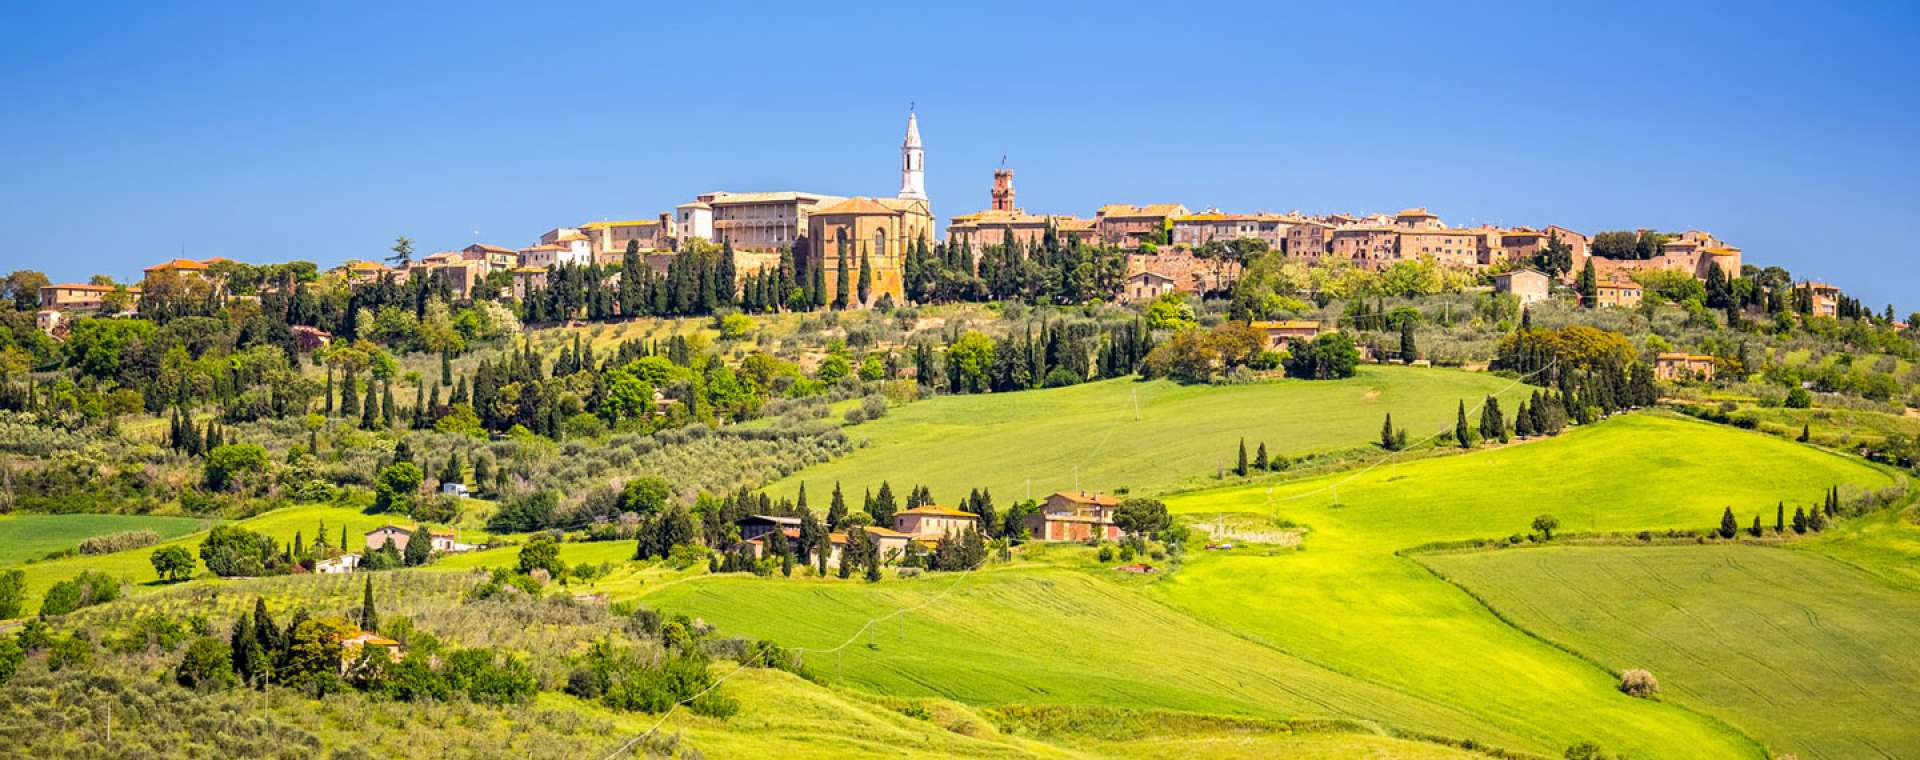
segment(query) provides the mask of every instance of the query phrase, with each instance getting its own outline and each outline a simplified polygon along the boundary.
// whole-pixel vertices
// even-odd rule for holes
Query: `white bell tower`
[[[902,155],[901,186],[897,197],[904,200],[928,200],[924,183],[924,153],[914,111],[910,110],[909,119],[903,144],[901,150]]]

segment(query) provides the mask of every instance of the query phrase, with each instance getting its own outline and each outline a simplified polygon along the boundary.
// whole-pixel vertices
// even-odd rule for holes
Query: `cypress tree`
[[[841,529],[846,519],[847,514],[846,507],[840,483],[836,481],[832,494],[827,519],[827,524],[830,530],[837,530]]]
[[[1243,437],[1239,441],[1237,465],[1234,470],[1235,474],[1243,477],[1248,474],[1248,456]]]
[[[1381,433],[1381,445],[1386,449],[1390,451],[1397,450],[1395,432],[1391,420],[1391,414],[1387,412]]]
[[[851,296],[852,279],[846,275],[851,269],[851,261],[847,249],[847,241],[843,238],[840,242],[838,260],[838,266],[835,279],[835,299],[832,306],[837,309],[844,309],[848,307]]]
[[[451,354],[450,350],[443,350],[440,356],[441,384],[450,385],[453,383],[450,359]]]
[[[1777,505],[1776,518],[1776,523],[1774,529],[1775,534],[1784,532],[1785,528],[1784,503],[1780,501]]]
[[[357,382],[353,373],[349,371],[343,375],[339,407],[339,413],[343,416],[352,417],[361,413],[357,390]]]
[[[324,399],[324,412],[326,416],[332,416],[335,410],[334,387],[334,376],[333,367],[329,366],[327,370],[325,388],[323,395]]]
[[[1263,441],[1258,446],[1254,462],[1254,467],[1262,471],[1269,469],[1270,462],[1267,450]]]
[[[1754,537],[1758,537],[1762,536],[1763,532],[1760,516],[1756,514],[1749,529],[1749,534]]]
[[[376,425],[377,409],[378,403],[374,399],[370,399],[362,407],[361,412],[360,427],[364,430],[373,430]]]
[[[1401,323],[1400,336],[1400,348],[1401,358],[1404,363],[1410,364],[1417,359],[1417,346],[1415,340],[1413,319],[1402,319]]]
[[[877,526],[889,526],[893,524],[894,514],[897,510],[897,501],[888,481],[883,481],[868,511]]]
[[[365,581],[363,596],[363,600],[359,614],[359,625],[364,630],[372,632],[378,632],[378,620],[375,607],[374,595],[371,585],[371,575]]]
[[[410,537],[403,553],[402,558],[406,566],[413,567],[424,565],[429,558],[432,550],[432,539],[430,530],[424,525],[419,525]]]
[[[1808,442],[1810,439],[1810,424],[1803,424],[1803,429],[1796,439],[1799,442]]]
[[[1465,415],[1464,406],[1464,399],[1458,401],[1458,407],[1455,434],[1459,448],[1470,448],[1474,445]]]
[[[1804,509],[1800,507],[1796,507],[1796,511],[1792,521],[1793,530],[1797,534],[1803,534],[1807,532],[1809,525],[1806,513]]]
[[[382,405],[380,421],[382,426],[390,428],[397,416],[397,410],[393,398],[390,379],[382,384]]]
[[[1719,528],[1719,535],[1724,539],[1731,539],[1738,531],[1737,522],[1729,506],[1724,509]]]
[[[870,251],[863,246],[857,284],[857,294],[860,302],[863,306],[870,303],[873,276],[870,258]]]

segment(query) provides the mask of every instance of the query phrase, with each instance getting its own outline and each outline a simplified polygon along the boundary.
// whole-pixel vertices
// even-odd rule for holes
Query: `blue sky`
[[[1028,211],[1087,215],[1104,202],[1173,202],[1232,210],[1375,211],[1427,205],[1449,222],[1708,230],[1746,249],[1748,260],[1835,282],[1871,304],[1920,310],[1920,271],[1906,227],[1920,200],[1920,12],[1911,4],[1401,4],[880,4],[544,4],[377,5],[214,3],[8,3],[0,7],[0,99],[0,259],[65,281],[97,272],[135,278],[143,265],[182,253],[259,262],[303,258],[323,264],[381,255],[396,234],[415,238],[422,253],[480,241],[527,246],[546,228],[598,219],[649,217],[703,191],[794,189],[885,196],[897,190],[897,150],[909,102],[919,104],[934,211],[943,217],[985,207],[992,169],[1005,154]]]

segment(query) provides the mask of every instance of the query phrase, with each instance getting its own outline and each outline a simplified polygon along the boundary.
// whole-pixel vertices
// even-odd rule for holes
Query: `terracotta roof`
[[[88,292],[111,292],[115,290],[117,286],[107,286],[77,283],[65,283],[43,286],[42,289],[71,290],[76,290]]]
[[[871,534],[884,537],[893,537],[900,538],[911,537],[909,534],[878,526],[865,526],[865,530]]]
[[[1156,272],[1149,270],[1143,270],[1127,277],[1130,280],[1140,278],[1156,278],[1170,282],[1174,282],[1175,278]]]
[[[1455,228],[1414,228],[1412,229],[1399,229],[1395,231],[1402,235],[1448,235],[1471,236],[1478,234],[1470,230]]]
[[[1721,246],[1719,247],[1713,247],[1702,249],[1706,254],[1717,256],[1729,256],[1741,254],[1741,249],[1731,246]]]
[[[475,243],[468,248],[476,248],[491,252],[510,253],[514,252],[514,249],[487,244]]]
[[[1118,499],[1098,493],[1088,492],[1083,490],[1078,492],[1061,491],[1055,492],[1052,496],[1058,496],[1075,503],[1090,504],[1102,506],[1116,506],[1120,503]]]
[[[585,236],[576,232],[572,233],[565,233],[556,237],[556,242],[567,241],[577,241],[586,240]]]
[[[1424,207],[1417,207],[1400,210],[1395,216],[1398,217],[1408,217],[1437,218],[1437,216]]]
[[[951,508],[934,505],[929,505],[921,507],[895,512],[896,516],[903,515],[917,515],[936,516],[959,517],[977,519],[978,516],[971,513]]]
[[[579,225],[579,229],[599,229],[616,227],[647,226],[658,225],[660,220],[649,220],[605,221],[588,223]]]
[[[556,251],[567,250],[565,247],[554,244],[543,244],[521,249],[522,253],[533,251]]]
[[[1250,326],[1259,329],[1301,329],[1312,328],[1317,329],[1321,326],[1318,321],[1310,320],[1278,320],[1276,321],[1256,321],[1250,322]]]
[[[355,261],[349,263],[346,268],[352,271],[386,271],[387,267],[377,262],[367,261]]]
[[[816,209],[811,213],[818,215],[892,215],[899,211],[865,197],[854,197],[832,205]]]
[[[187,259],[174,259],[163,263],[148,267],[144,271],[179,270],[186,270],[195,271],[207,269],[207,265],[201,262]]]
[[[1171,216],[1182,213],[1184,209],[1178,204],[1150,204],[1142,206],[1136,206],[1128,204],[1112,204],[1101,207],[1097,212],[1098,215],[1110,218],[1151,217],[1162,217]]]
[[[1663,352],[1657,355],[1657,360],[1684,361],[1711,361],[1716,358],[1711,355],[1698,355],[1681,352]]]

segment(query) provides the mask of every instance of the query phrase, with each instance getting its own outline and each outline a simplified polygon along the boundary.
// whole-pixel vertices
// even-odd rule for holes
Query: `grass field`
[[[0,566],[40,558],[56,551],[75,548],[83,539],[125,531],[150,530],[158,534],[163,540],[207,529],[212,521],[195,518],[134,515],[100,514],[23,515],[0,516]]]
[[[1393,552],[1423,543],[1522,533],[1534,514],[1555,513],[1565,530],[1618,530],[1708,527],[1728,504],[1745,517],[1780,500],[1810,504],[1830,484],[1888,485],[1892,479],[1878,469],[1812,448],[1707,423],[1634,414],[1562,436],[1467,456],[1438,458],[1262,488],[1251,487],[1177,496],[1169,505],[1183,513],[1243,512],[1293,520],[1311,527],[1304,551],[1281,559],[1208,555],[1152,589],[1155,595],[1206,619],[1277,644],[1336,670],[1464,709],[1553,749],[1587,738],[1612,750],[1655,755],[1686,745],[1705,755],[1753,754],[1752,740],[1712,718],[1671,705],[1636,701],[1617,693],[1613,675],[1501,623],[1467,595]]]
[[[1570,548],[1429,556],[1421,560],[1469,588],[1518,625],[1594,657],[1613,669],[1647,668],[1659,678],[1664,698],[1709,712],[1766,742],[1771,752],[1823,758],[1920,756],[1920,662],[1920,595],[1891,587],[1852,567],[1803,552],[1753,547]]]
[[[900,495],[914,484],[928,485],[937,501],[953,504],[974,487],[988,487],[1001,505],[1077,486],[1092,490],[1149,493],[1209,484],[1218,467],[1233,467],[1239,440],[1245,437],[1250,453],[1263,440],[1271,453],[1293,455],[1364,445],[1377,439],[1385,414],[1422,435],[1451,428],[1460,399],[1472,407],[1489,394],[1504,388],[1509,409],[1527,389],[1497,376],[1438,369],[1364,365],[1355,378],[1341,381],[1284,380],[1233,386],[1185,386],[1165,381],[1112,380],[1065,388],[1002,394],[942,397],[897,408],[885,418],[848,429],[850,437],[867,445],[840,459],[787,477],[769,487],[769,491],[790,496],[804,481],[812,503],[824,504],[836,480],[856,499],[862,490],[889,480]]]
[[[45,591],[55,583],[73,577],[83,570],[99,571],[129,581],[128,594],[164,587],[157,580],[149,556],[158,546],[179,545],[197,553],[205,532],[196,530],[153,546],[105,555],[71,557],[24,566],[28,603],[22,614],[31,614],[37,610]],[[364,532],[394,520],[391,516],[366,514],[357,509],[320,505],[309,505],[276,510],[239,522],[242,527],[268,535],[284,543],[292,540],[296,532],[303,533],[306,541],[311,542],[323,520],[330,540],[337,542],[341,526],[347,526],[350,541],[363,541]],[[196,572],[206,574],[203,566]]]

